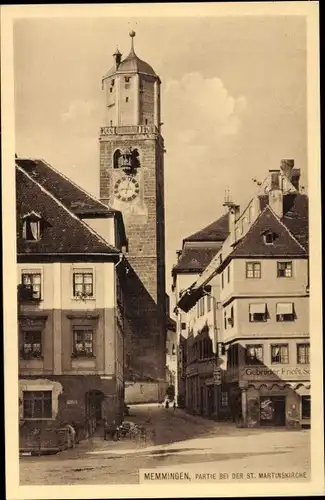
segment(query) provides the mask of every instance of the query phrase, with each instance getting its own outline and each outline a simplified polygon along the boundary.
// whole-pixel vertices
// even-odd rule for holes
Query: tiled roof
[[[82,213],[106,213],[114,211],[102,203],[90,194],[77,185],[72,181],[43,160],[39,159],[30,159],[16,158],[16,164],[24,170],[30,177],[36,181],[72,212],[79,215]]]
[[[278,256],[306,256],[306,251],[291,233],[287,227],[275,214],[267,205],[263,211],[251,227],[247,233],[237,245],[234,250],[229,256],[233,258],[238,257],[252,257],[261,256],[265,257]],[[267,231],[273,232],[276,236],[273,244],[269,244],[265,243],[263,235]]]
[[[309,233],[308,216],[308,196],[301,193],[292,193],[284,195],[283,201],[283,216],[281,220],[298,241],[308,250]],[[259,196],[261,210],[263,211],[268,202],[268,195]]]
[[[126,58],[122,60],[118,67],[114,66],[111,68],[105,76],[104,79],[114,74],[119,73],[131,73],[129,72],[140,73],[148,74],[156,77],[156,74],[152,67],[146,62],[140,59],[135,53],[133,47],[130,52]]]
[[[17,222],[17,253],[26,255],[41,254],[105,254],[108,256],[113,254],[118,255],[119,251],[114,247],[110,245],[99,235],[85,223],[82,221],[67,208],[48,191],[23,169],[19,166],[16,166],[16,200]],[[42,237],[37,241],[27,241],[22,237],[23,216],[35,211],[42,217]]]
[[[189,241],[224,241],[227,237],[229,233],[229,229],[228,220],[230,214],[226,213],[215,221],[210,224],[201,230],[189,236],[183,240],[184,242]]]
[[[221,241],[219,246],[214,245],[213,247],[189,247],[185,246],[181,254],[180,258],[178,262],[173,268],[172,273],[175,274],[181,273],[192,272],[198,273],[202,272],[212,259],[217,253],[222,245]]]

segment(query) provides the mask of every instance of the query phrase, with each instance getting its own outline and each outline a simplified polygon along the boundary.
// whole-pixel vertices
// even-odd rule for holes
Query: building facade
[[[183,240],[182,249],[177,254],[177,262],[172,271],[173,283],[172,287],[176,305],[176,329],[178,349],[178,371],[176,391],[180,405],[186,406],[188,410],[194,413],[201,412],[198,402],[199,396],[195,399],[191,396],[193,383],[199,388],[198,378],[202,379],[202,384],[205,388],[205,381],[210,375],[209,365],[214,364],[215,350],[203,363],[203,358],[199,362],[200,368],[193,366],[196,362],[195,354],[190,353],[196,349],[196,336],[201,334],[210,338],[211,342],[206,338],[206,342],[215,349],[214,343],[216,323],[212,311],[217,301],[217,297],[202,299],[207,301],[206,307],[201,300],[201,305],[207,312],[209,308],[208,329],[201,332],[207,321],[202,321],[202,314],[195,308],[195,304],[186,292],[193,284],[220,249],[228,234],[228,214],[225,214],[215,221],[199,231],[189,236]],[[187,382],[187,363],[192,364],[192,382]],[[215,413],[215,403],[210,404],[206,403],[204,413],[211,413],[213,407]],[[204,400],[207,401],[206,390],[204,388]],[[181,306],[177,303],[182,299]],[[211,394],[211,385],[210,380],[209,385]],[[191,392],[187,394],[187,388]]]
[[[177,373],[177,345],[176,326],[176,322],[172,318],[168,318],[167,328],[166,349],[166,381],[169,387],[173,387],[175,389]]]
[[[18,296],[20,450],[57,450],[64,446],[61,430],[68,423],[77,423],[81,438],[88,436],[103,419],[120,421],[123,417],[124,391],[124,306],[123,292],[126,278],[126,261],[121,250],[127,244],[121,214],[108,208],[85,192],[43,161],[16,158],[17,242],[17,274]]]
[[[128,239],[128,259],[130,266],[126,298],[128,314],[125,325],[125,346],[126,378],[130,381],[137,381],[143,388],[147,383],[149,389],[154,381],[163,383],[165,379],[166,310],[165,305],[165,247],[164,182],[164,142],[161,133],[160,102],[160,80],[151,66],[139,58],[135,53],[133,43],[135,33],[131,32],[131,51],[125,59],[118,50],[114,55],[114,65],[103,78],[102,85],[105,97],[106,115],[106,124],[100,130],[100,197],[102,202],[122,212]]]
[[[228,201],[230,226],[229,235],[221,249],[189,291],[195,299],[203,295],[205,287],[218,275],[220,284],[221,321],[223,348],[226,353],[226,364],[225,379],[228,389],[228,401],[232,417],[249,427],[273,425],[296,427],[310,423],[309,308],[308,231],[308,196],[302,193],[299,184],[300,171],[294,168],[293,160],[282,160],[280,169],[270,171],[259,193],[241,214],[238,206]]]

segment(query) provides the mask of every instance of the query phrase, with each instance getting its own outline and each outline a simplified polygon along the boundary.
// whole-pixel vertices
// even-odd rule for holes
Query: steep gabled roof
[[[309,233],[308,204],[308,195],[297,192],[284,195],[283,200],[283,216],[281,220],[302,246],[308,250]],[[268,205],[268,195],[259,196],[261,211]]]
[[[52,166],[41,159],[33,159],[15,158],[16,164],[41,186],[43,187],[73,213],[79,215],[82,213],[92,214],[90,213],[107,213],[115,211],[104,204],[88,193]]]
[[[178,263],[173,267],[172,274],[191,273],[201,273],[217,253],[221,247],[222,243],[221,241],[219,246],[214,245],[213,247],[202,246],[198,247],[191,247],[185,246],[179,259]]]
[[[240,257],[264,257],[281,256],[285,257],[294,256],[303,256],[307,255],[306,250],[289,230],[285,224],[278,218],[268,205],[267,205],[243,238],[238,243],[229,257],[233,258]],[[268,231],[274,233],[275,237],[274,241],[271,245],[266,243],[263,236]]]
[[[202,229],[184,239],[183,242],[190,241],[224,241],[227,237],[229,233],[229,224],[228,220],[230,214],[226,213],[215,221],[210,224]]]
[[[17,224],[17,255],[62,254],[102,254],[108,257],[118,256],[119,250],[109,244],[91,228],[74,214],[57,199],[22,168],[16,164],[16,202]],[[26,241],[23,237],[22,227],[23,223],[23,216],[36,209],[41,216],[44,229],[40,240],[36,241]]]

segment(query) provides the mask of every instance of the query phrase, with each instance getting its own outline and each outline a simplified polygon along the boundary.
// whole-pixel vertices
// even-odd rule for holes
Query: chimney
[[[235,242],[236,237],[235,232],[235,224],[240,214],[240,206],[235,204],[231,201],[224,201],[226,202],[222,205],[228,208],[228,229],[230,237],[232,242]]]
[[[280,170],[270,170],[270,176],[271,178],[269,194],[269,205],[270,207],[280,219],[283,217],[283,193],[280,184]]]
[[[291,181],[292,176],[292,172],[294,168],[294,159],[282,159],[280,164],[280,168],[283,174]]]
[[[300,169],[296,168],[295,167],[292,171],[292,174],[291,181],[292,184],[296,189],[298,192],[300,188],[300,177],[301,173]]]
[[[182,252],[182,250],[178,250],[176,251],[177,257],[177,262],[179,262]]]

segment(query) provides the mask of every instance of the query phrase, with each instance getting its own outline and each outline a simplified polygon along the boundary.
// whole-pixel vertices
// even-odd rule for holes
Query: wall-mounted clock
[[[117,180],[114,186],[114,196],[118,199],[124,202],[131,201],[135,199],[139,195],[140,187],[138,181],[134,178],[130,176],[124,176]]]

